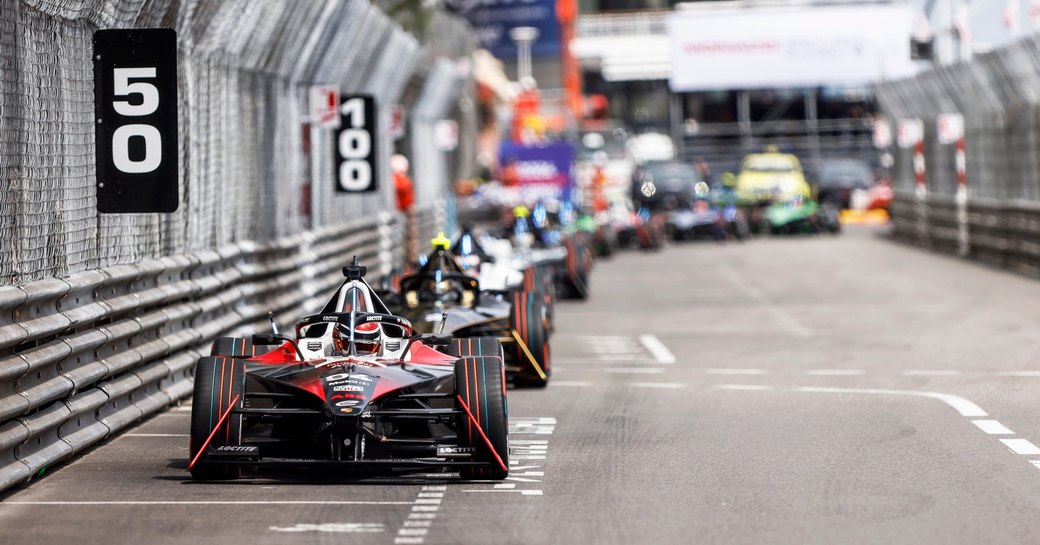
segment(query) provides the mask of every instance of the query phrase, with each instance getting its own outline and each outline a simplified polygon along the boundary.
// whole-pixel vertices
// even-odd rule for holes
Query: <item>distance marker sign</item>
[[[337,131],[333,147],[336,160],[336,191],[341,192],[369,192],[377,190],[376,175],[376,134],[377,118],[374,98],[367,95],[341,96],[340,111],[341,124]]]
[[[178,174],[177,51],[176,32],[172,29],[107,29],[94,32],[95,136],[96,150],[97,203],[99,213],[170,213],[177,210],[179,201]]]

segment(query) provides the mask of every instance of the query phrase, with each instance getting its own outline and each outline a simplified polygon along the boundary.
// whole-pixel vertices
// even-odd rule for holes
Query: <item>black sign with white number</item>
[[[376,175],[376,134],[377,118],[374,98],[366,95],[341,96],[340,109],[341,125],[337,131],[334,146],[334,152],[336,159],[336,189],[340,192],[369,192],[377,190]]]
[[[177,48],[176,35],[174,29],[132,29],[128,30],[99,30],[94,33],[94,81],[95,85],[97,202],[99,213],[172,213],[178,208]]]

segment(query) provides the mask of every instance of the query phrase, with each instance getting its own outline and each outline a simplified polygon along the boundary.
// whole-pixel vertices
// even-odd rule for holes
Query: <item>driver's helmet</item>
[[[354,337],[356,354],[361,356],[370,355],[377,355],[381,350],[382,333],[379,324],[375,323],[364,323],[356,326],[354,330]],[[349,326],[340,326],[335,338],[337,342],[336,349],[341,352],[345,353],[349,351],[348,345],[350,337]]]

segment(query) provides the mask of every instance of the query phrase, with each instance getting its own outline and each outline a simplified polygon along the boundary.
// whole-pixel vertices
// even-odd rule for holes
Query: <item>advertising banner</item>
[[[916,72],[910,56],[910,40],[913,29],[914,15],[909,5],[876,5],[816,6],[796,8],[770,8],[727,10],[678,10],[669,15],[668,24],[672,55],[671,90],[681,92],[724,89],[744,89],[828,85],[856,85],[911,76]]]
[[[497,58],[513,61],[517,56],[517,49],[509,34],[510,29],[517,27],[533,27],[539,30],[539,36],[532,46],[532,57],[558,56],[560,52],[560,38],[559,25],[556,15],[556,0],[444,0],[447,9],[468,20],[472,26],[480,48],[487,49]]]
[[[524,146],[504,142],[499,153],[502,161],[503,183],[519,191],[523,202],[533,203],[542,200],[554,199],[562,201],[570,200],[572,188],[571,166],[574,158],[574,147],[568,143],[561,142],[540,146]]]

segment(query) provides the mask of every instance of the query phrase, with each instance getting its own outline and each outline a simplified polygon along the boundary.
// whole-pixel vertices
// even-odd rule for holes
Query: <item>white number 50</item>
[[[153,171],[159,167],[162,161],[162,144],[160,131],[151,125],[135,123],[121,126],[114,131],[112,138],[112,155],[114,166],[120,171],[131,174],[145,173]],[[128,100],[113,100],[113,109],[119,114],[126,117],[137,117],[150,115],[159,108],[159,90],[151,83],[138,81],[131,83],[129,79],[155,79],[157,70],[153,67],[146,68],[113,68],[114,95],[118,97],[128,97],[132,95],[139,95],[141,99],[139,104],[133,104]],[[129,140],[135,137],[143,138],[145,146],[144,158],[136,161],[129,158]]]

